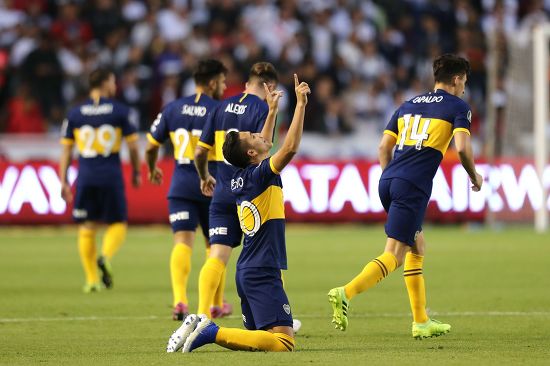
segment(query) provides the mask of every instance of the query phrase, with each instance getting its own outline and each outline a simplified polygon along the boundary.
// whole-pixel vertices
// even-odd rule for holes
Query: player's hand
[[[153,171],[149,171],[148,178],[149,182],[155,185],[159,185],[162,183],[163,179],[163,173],[161,169],[155,166],[154,170]]]
[[[67,183],[63,183],[61,189],[61,196],[66,203],[70,204],[73,200],[73,196],[70,185]]]
[[[202,193],[206,196],[212,197],[216,183],[216,180],[210,174],[206,179],[202,180],[202,178],[200,184]]]
[[[479,174],[476,172],[475,180],[473,180],[471,179],[472,186],[471,187],[472,191],[477,192],[479,192],[482,186],[483,182],[483,177]]]
[[[267,84],[263,82],[265,92],[266,94],[266,101],[268,105],[270,110],[274,110],[278,109],[278,103],[283,94],[283,92],[279,90],[270,91],[270,90]]]
[[[142,183],[141,176],[141,172],[139,171],[135,171],[137,172],[133,172],[132,177],[132,183],[133,187],[137,188],[141,186],[141,181]]]
[[[311,94],[311,91],[308,84],[304,82],[299,82],[297,74],[294,74],[295,90],[298,105],[306,105],[308,101],[307,94]]]

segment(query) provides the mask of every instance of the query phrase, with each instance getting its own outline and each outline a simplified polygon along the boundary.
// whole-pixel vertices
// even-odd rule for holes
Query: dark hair
[[[111,69],[105,68],[98,68],[90,73],[89,78],[89,88],[92,89],[101,87],[103,83],[109,79],[111,75],[115,74],[114,73]]]
[[[228,70],[220,61],[212,59],[207,59],[199,61],[199,62],[193,74],[194,81],[198,85],[207,85],[211,80],[215,78],[220,74],[226,74]]]
[[[248,147],[246,143],[240,139],[239,132],[235,131],[231,131],[227,133],[222,149],[224,157],[229,163],[235,166],[240,168],[244,168],[250,164],[250,158],[247,153]]]
[[[435,82],[441,82],[446,84],[450,84],[454,76],[469,75],[470,71],[470,64],[466,59],[456,55],[452,54],[443,54],[434,60],[433,65],[433,71]]]
[[[277,72],[275,68],[271,63],[267,62],[258,62],[253,65],[249,73],[249,80],[256,78],[260,79],[260,83],[278,82],[278,76]]]

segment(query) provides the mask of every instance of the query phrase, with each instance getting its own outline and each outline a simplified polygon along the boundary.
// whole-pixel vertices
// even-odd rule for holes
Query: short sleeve
[[[160,146],[169,136],[168,124],[166,120],[166,116],[167,114],[165,109],[163,112],[158,114],[156,118],[153,122],[147,135],[147,139],[154,145]]]
[[[260,186],[267,185],[273,178],[278,177],[280,173],[273,165],[272,161],[272,157],[270,157],[265,159],[252,171],[251,178],[253,182]]]
[[[72,123],[71,123],[69,118],[65,118],[62,124],[61,131],[61,144],[66,145],[70,145],[74,144],[74,135]]]
[[[472,115],[470,107],[467,103],[463,102],[464,103],[460,103],[453,122],[453,134],[460,131],[470,134],[470,128]]]
[[[219,107],[215,107],[208,115],[207,120],[202,130],[202,132],[197,145],[205,148],[211,150],[214,144],[215,138],[215,120]]]
[[[386,127],[383,134],[387,134],[392,136],[396,138],[398,137],[398,127],[399,109],[397,109],[392,116]]]

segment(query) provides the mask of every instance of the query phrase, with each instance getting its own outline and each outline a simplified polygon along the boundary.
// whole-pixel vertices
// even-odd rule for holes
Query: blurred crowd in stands
[[[516,31],[536,19],[547,19],[550,8],[550,0],[248,0],[0,0],[0,131],[10,133],[38,133],[58,130],[67,109],[87,95],[87,74],[98,66],[112,66],[118,77],[118,98],[131,106],[137,115],[141,130],[147,130],[156,115],[166,103],[193,91],[191,72],[198,59],[212,57],[222,60],[229,69],[227,97],[242,91],[250,65],[261,60],[271,61],[280,72],[281,85],[292,97],[291,74],[295,72],[312,85],[313,92],[306,116],[305,130],[326,136],[339,136],[367,131],[381,131],[390,115],[402,101],[430,89],[433,84],[431,67],[432,57],[447,52],[458,53],[470,59],[472,71],[468,81],[466,97],[473,110],[473,130],[479,130],[485,114],[487,63],[487,35],[496,29],[506,37],[513,37]],[[293,100],[286,100],[286,110],[280,118],[284,129]]]

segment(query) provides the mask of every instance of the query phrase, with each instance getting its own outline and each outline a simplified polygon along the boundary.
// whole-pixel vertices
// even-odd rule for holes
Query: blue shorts
[[[236,276],[237,291],[241,301],[241,306],[244,326],[250,330],[265,330],[277,326],[287,326],[292,327],[293,323],[291,310],[289,302],[283,287],[280,269],[272,268],[247,268],[243,269],[237,269]]]
[[[237,212],[237,207],[235,203],[231,204],[219,203],[213,202],[210,204],[209,217],[209,240],[210,244],[220,244],[229,246],[233,248],[237,247],[240,245],[242,237],[242,232]]]
[[[383,206],[388,215],[385,226],[385,230],[388,237],[395,239],[410,246],[414,245],[416,236],[418,232],[422,231],[422,225],[425,213],[429,200],[429,196],[409,181],[397,178],[379,180],[379,195]]]
[[[121,222],[127,221],[127,209],[124,186],[99,186],[77,185],[73,209],[73,217],[76,222],[93,221],[99,221],[108,223]]]
[[[208,237],[209,207],[209,202],[194,201],[182,198],[168,198],[169,215],[169,219],[173,232],[182,231],[195,231],[198,225],[200,224],[203,234],[206,238]]]

